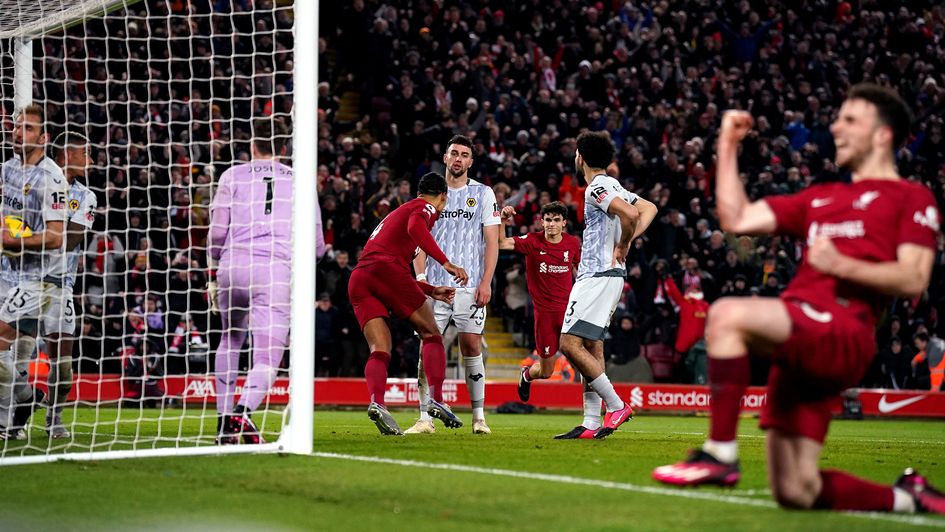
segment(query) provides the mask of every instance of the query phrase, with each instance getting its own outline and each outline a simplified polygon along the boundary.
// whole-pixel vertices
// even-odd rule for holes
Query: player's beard
[[[21,144],[14,147],[14,152],[22,157],[23,161],[25,161],[31,158],[33,154],[42,149],[40,146]]]
[[[462,168],[459,172],[455,171],[451,166],[449,170],[450,175],[454,178],[458,178],[462,177],[467,174],[466,173],[468,169],[460,167]]]
[[[585,173],[582,166],[575,164],[576,172],[577,176],[582,180],[586,179],[585,178]]]

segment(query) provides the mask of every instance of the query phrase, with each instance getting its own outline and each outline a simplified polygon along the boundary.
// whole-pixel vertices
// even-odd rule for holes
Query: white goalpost
[[[79,250],[71,307],[64,302],[59,319],[72,312],[75,321],[71,389],[55,410],[48,397],[53,388],[63,395],[67,362],[57,361],[49,313],[32,328],[17,322],[18,337],[36,336],[37,347],[28,360],[11,347],[18,364],[15,385],[0,388],[14,408],[34,410],[26,425],[4,428],[0,416],[0,465],[142,457],[281,452],[308,455],[313,449],[315,278],[315,239],[317,115],[318,0],[0,0],[0,123],[3,132],[2,163],[18,156],[10,137],[19,112],[31,104],[44,108],[49,160],[64,152],[51,142],[67,133],[88,137],[90,165],[77,181],[87,186],[98,202]],[[291,243],[273,243],[291,248],[291,280],[252,274],[250,284],[254,289],[290,283],[289,340],[280,370],[265,362],[272,387],[257,406],[246,406],[265,443],[220,444],[214,364],[218,345],[225,334],[239,328],[246,340],[239,350],[235,401],[256,384],[247,387],[255,345],[266,331],[253,331],[253,323],[223,331],[221,317],[212,312],[208,289],[210,210],[222,173],[253,158],[255,119],[267,117],[287,125],[283,163],[292,167]],[[0,269],[0,281],[8,292],[27,262],[23,257],[8,252]],[[256,227],[261,221],[243,204],[230,205],[230,226]],[[84,204],[70,197],[66,204],[72,212]],[[269,215],[273,187],[269,186],[265,214]],[[252,302],[237,309],[251,314]]]

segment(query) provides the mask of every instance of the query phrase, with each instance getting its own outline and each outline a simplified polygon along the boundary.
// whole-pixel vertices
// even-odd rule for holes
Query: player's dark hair
[[[930,338],[928,334],[923,332],[919,332],[914,335],[914,339],[916,339],[920,340],[924,342],[929,342]]]
[[[448,186],[446,180],[442,175],[435,172],[430,172],[421,177],[418,187],[418,192],[422,195],[436,196],[448,192]]]
[[[896,90],[871,83],[860,83],[853,86],[847,95],[847,100],[862,99],[876,106],[878,118],[881,123],[891,128],[893,133],[893,150],[899,148],[908,136],[913,118],[913,114],[909,107]]]
[[[597,132],[586,132],[581,134],[577,139],[577,149],[586,164],[591,168],[604,169],[614,161],[616,149],[609,135],[606,131],[601,131]]]
[[[543,206],[540,211],[542,218],[546,215],[560,215],[563,219],[567,220],[568,216],[568,210],[564,203],[557,201],[553,201]]]
[[[469,137],[462,135],[454,135],[449,141],[447,145],[447,149],[452,145],[456,144],[467,147],[472,151],[473,147],[473,142]]]
[[[253,142],[258,152],[265,155],[282,154],[284,148],[289,137],[287,128],[280,118],[269,117],[255,119],[253,123]]]
[[[58,160],[59,158],[67,148],[74,147],[84,147],[89,144],[89,140],[85,135],[72,131],[65,131],[56,137],[51,146],[51,156],[54,160]]]
[[[20,111],[20,114],[27,115],[31,115],[39,117],[39,122],[41,133],[46,133],[46,114],[43,106],[35,103],[23,107]]]

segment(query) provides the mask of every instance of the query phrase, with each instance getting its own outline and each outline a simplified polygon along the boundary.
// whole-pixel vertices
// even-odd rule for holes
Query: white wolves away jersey
[[[94,222],[97,199],[94,193],[84,185],[74,180],[69,189],[69,202],[67,207],[68,217],[68,223],[74,223],[80,225],[85,229],[90,229]],[[64,286],[70,288],[74,288],[78,267],[78,263],[83,253],[83,246],[80,242],[74,249],[67,250],[67,265]]]
[[[614,249],[621,237],[622,231],[619,218],[607,212],[611,203],[617,196],[633,206],[637,201],[639,196],[624,189],[615,178],[602,174],[593,177],[585,192],[585,228],[583,234],[582,252],[578,273],[577,280],[591,277],[626,276],[626,270],[614,263]]]
[[[66,198],[67,194],[67,184],[61,169],[50,158],[45,157],[34,166],[24,166],[19,158],[13,157],[2,165],[2,194],[3,198],[2,217],[12,216],[21,218],[34,234],[45,232],[47,223],[56,221],[65,222],[67,218]],[[66,269],[64,247],[52,249],[28,251],[4,261],[4,276],[14,282],[18,279],[40,280],[47,278],[61,281]]]
[[[445,254],[449,261],[465,269],[469,276],[467,287],[475,288],[481,281],[483,273],[485,241],[483,235],[483,227],[500,224],[500,215],[493,190],[489,187],[474,180],[470,179],[465,187],[448,189],[448,204],[433,227],[432,233],[435,240]],[[441,265],[428,259],[427,264],[428,282],[435,286],[444,286],[459,287]]]

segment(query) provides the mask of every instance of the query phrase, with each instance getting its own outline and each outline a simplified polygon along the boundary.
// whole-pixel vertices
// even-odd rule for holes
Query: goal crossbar
[[[3,15],[0,19],[0,38],[33,37],[72,26],[90,18],[100,17],[113,11],[136,4],[142,0],[32,0],[25,2],[18,0],[0,0],[0,11]]]

